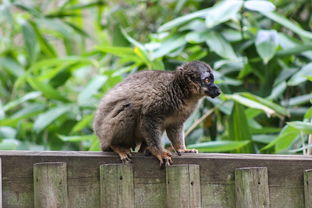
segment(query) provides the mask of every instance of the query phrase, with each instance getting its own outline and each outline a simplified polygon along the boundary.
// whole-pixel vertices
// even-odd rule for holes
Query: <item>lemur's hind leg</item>
[[[120,158],[123,163],[127,163],[132,162],[131,159],[131,153],[130,148],[119,147],[117,146],[112,145],[110,146],[112,150],[118,154]]]

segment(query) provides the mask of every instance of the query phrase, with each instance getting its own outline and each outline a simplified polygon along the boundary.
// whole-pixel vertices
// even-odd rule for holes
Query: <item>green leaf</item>
[[[108,78],[109,77],[105,76],[98,75],[92,80],[91,81],[80,93],[78,97],[78,104],[82,106],[87,106],[91,104],[93,104],[91,100],[92,96],[94,96],[104,84],[107,80]]]
[[[211,8],[206,9],[200,10],[190,14],[185,15],[181,17],[175,19],[171,21],[166,23],[163,25],[159,27],[158,32],[163,32],[179,26],[184,24],[192,20],[193,19],[201,17],[204,17]]]
[[[5,139],[1,141],[0,144],[0,150],[16,150],[17,147],[19,143],[19,141],[15,139]]]
[[[97,138],[93,138],[92,144],[91,145],[88,151],[100,151],[101,150],[100,145],[100,140]]]
[[[128,35],[128,33],[123,29],[121,29],[122,33],[129,42],[135,46],[140,49],[140,50],[143,54],[145,59],[148,59],[148,54],[146,49],[144,45],[143,45],[139,42],[134,39]]]
[[[206,38],[206,32],[204,31],[195,31],[197,32],[192,32],[188,33],[185,37],[186,41],[190,43],[200,43],[205,42]]]
[[[263,134],[259,135],[254,135],[252,136],[252,140],[255,142],[266,144],[270,143],[271,142],[275,139],[276,136],[274,135],[270,135]]]
[[[225,95],[224,94],[225,98],[233,100],[251,108],[258,109],[263,111],[269,116],[274,115],[272,114],[277,113],[274,110],[260,103],[250,99],[244,97],[238,94],[234,94],[232,95]]]
[[[3,105],[3,109],[4,111],[8,111],[8,110],[29,100],[31,100],[39,97],[40,95],[41,97],[41,92],[40,92],[34,91],[36,92],[31,92],[26,94],[22,97],[15,100],[11,102],[10,102],[4,106]]]
[[[76,133],[89,126],[91,125],[89,124],[91,124],[94,117],[94,116],[95,115],[91,114],[86,116],[76,124],[73,128],[71,132],[74,133]]]
[[[138,58],[134,52],[134,49],[133,48],[123,47],[97,47],[98,50],[103,52],[108,53],[121,57],[126,57],[130,56],[135,58],[138,59]]]
[[[28,61],[29,64],[33,64],[36,59],[38,55],[39,51],[39,47],[37,43],[36,35],[34,31],[32,26],[27,21],[23,20],[21,20],[22,31],[25,47],[27,51]]]
[[[286,81],[282,82],[275,86],[274,87],[269,97],[267,98],[271,99],[275,99],[279,97],[282,97],[284,91],[286,90],[287,86],[286,82],[284,82]]]
[[[237,59],[237,57],[232,47],[219,33],[211,31],[210,31],[206,33],[206,42],[210,49],[220,56],[229,59],[233,59],[231,60]]]
[[[298,72],[294,74],[288,82],[288,85],[293,86],[295,86],[301,84],[301,83],[306,81],[308,76],[312,76],[312,63],[310,63],[301,68]]]
[[[291,98],[287,100],[283,100],[282,103],[282,105],[287,106],[296,106],[304,104],[309,103],[310,99],[312,99],[312,94],[305,94],[307,95],[302,95],[294,97]]]
[[[277,56],[286,56],[297,55],[302,53],[306,51],[311,51],[312,49],[312,45],[310,44],[303,44],[305,45],[292,46],[294,47],[284,49],[277,52],[276,55]]]
[[[212,7],[211,8],[207,13],[206,16],[206,26],[209,28],[211,28],[219,24],[227,21],[235,17],[241,8],[244,1],[238,0],[233,1],[225,0],[218,3]]]
[[[67,98],[66,98],[51,86],[49,84],[41,82],[37,78],[33,77],[28,77],[27,80],[31,87],[39,91],[41,91],[44,96],[48,98],[53,99],[59,100],[65,102],[69,102]]]
[[[276,31],[274,30],[261,30],[257,33],[256,42],[255,40],[256,49],[259,55],[260,55],[264,62],[266,64],[274,55],[278,46],[278,35]]]
[[[305,119],[309,119],[312,118],[312,107],[310,108],[309,109],[305,114],[304,117]]]
[[[0,129],[0,139],[9,138],[15,138],[17,133],[17,130],[11,127],[5,126],[1,126]]]
[[[276,115],[281,116],[289,116],[289,112],[283,107],[268,100],[252,94],[250,93],[241,93],[241,95],[247,98],[257,102],[273,110]]]
[[[277,153],[284,150],[288,148],[294,140],[298,137],[300,133],[297,129],[292,127],[288,125],[286,125],[282,130],[278,137],[277,137],[267,145],[260,150],[261,151],[267,150],[272,147],[275,146],[275,153]]]
[[[0,57],[0,66],[5,68],[12,74],[17,77],[22,76],[24,74],[24,70],[22,66],[16,61],[10,57]]]
[[[66,105],[62,106],[60,106],[50,109],[50,110],[39,115],[37,119],[35,121],[33,128],[37,133],[48,127],[51,123],[64,114],[72,110],[72,106]]]
[[[243,106],[236,102],[235,101],[229,120],[228,124],[229,126],[229,137],[231,140],[238,141],[243,141],[241,140],[247,141],[251,141],[252,138],[248,124],[247,119]],[[240,152],[249,153],[254,152],[252,146],[249,145],[240,150]]]
[[[29,104],[25,106],[20,110],[8,118],[0,120],[0,126],[16,126],[17,123],[21,122],[25,119],[31,118],[32,117],[42,112],[44,108],[44,105],[37,103],[33,103],[35,104]]]
[[[96,139],[98,138],[94,135],[89,135],[73,136],[68,136],[61,135],[57,136],[63,141],[66,142],[78,142],[87,141],[95,139]]]
[[[289,122],[287,123],[288,125],[293,127],[307,134],[312,134],[312,123],[299,121],[292,121],[294,122]]]
[[[303,37],[305,37],[311,39],[312,39],[312,33],[304,30],[296,24],[292,22],[284,17],[274,12],[261,12],[263,15],[267,17],[280,24],[294,32]]]
[[[188,148],[194,148],[201,152],[228,152],[240,149],[250,143],[250,141],[227,141],[223,140],[225,141],[216,141],[206,142],[190,145],[189,144]]]
[[[47,56],[48,57],[52,58],[57,56],[56,50],[55,49],[49,42],[42,33],[35,22],[30,22],[31,26],[32,25],[34,32],[36,35],[39,44],[41,49]]]
[[[170,52],[176,49],[183,47],[186,43],[186,41],[183,35],[179,35],[171,37],[170,38],[165,40],[158,48],[158,49],[153,52],[152,55],[152,59],[154,59],[165,56],[166,55]]]
[[[262,0],[249,0],[244,2],[244,6],[245,8],[253,11],[266,12],[271,12],[275,10],[276,8],[274,4],[268,1]]]

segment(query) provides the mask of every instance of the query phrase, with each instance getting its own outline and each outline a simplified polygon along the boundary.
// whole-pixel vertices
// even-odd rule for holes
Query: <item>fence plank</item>
[[[133,169],[132,165],[116,164],[105,164],[100,166],[100,179],[101,201],[101,208],[110,208],[112,207],[117,208],[134,208],[134,196],[133,173]]]
[[[2,197],[2,161],[0,157],[0,208],[2,208],[3,204]]]
[[[34,208],[68,208],[67,181],[67,174],[66,163],[60,162],[45,162],[43,163],[38,163],[34,164],[33,168],[34,188]]]
[[[194,207],[196,208],[201,207],[201,201],[200,178],[200,172],[199,165],[191,164],[184,165],[174,165],[166,167],[166,184],[167,190],[166,197],[166,206],[172,208]]]
[[[305,204],[305,208],[312,208],[312,169],[308,169],[310,170],[305,170],[304,173],[304,190]]]
[[[256,167],[254,168],[237,168],[235,171],[235,179],[236,201],[236,208],[270,208],[269,201],[269,195],[268,180],[267,167]]]

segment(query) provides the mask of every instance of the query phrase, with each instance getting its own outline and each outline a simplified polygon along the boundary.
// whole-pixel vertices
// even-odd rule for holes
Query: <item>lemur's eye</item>
[[[210,80],[207,78],[205,78],[204,81],[206,84],[210,84]]]

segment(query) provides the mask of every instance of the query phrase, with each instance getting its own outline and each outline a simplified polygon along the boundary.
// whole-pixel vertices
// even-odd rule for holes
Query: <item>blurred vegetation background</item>
[[[196,148],[203,152],[268,153],[311,154],[312,142],[311,106],[312,92],[312,2],[308,0],[247,0],[206,1],[202,0],[121,0],[109,1],[79,0],[32,1],[28,0],[3,0],[0,6],[0,149],[47,150],[99,150],[99,143],[92,130],[92,121],[96,106],[102,96],[111,88],[130,74],[143,69],[174,70],[176,66],[188,61],[201,60],[210,64],[214,69],[217,82],[224,94],[215,99],[205,98],[198,110],[185,124],[186,140],[189,147]]]

